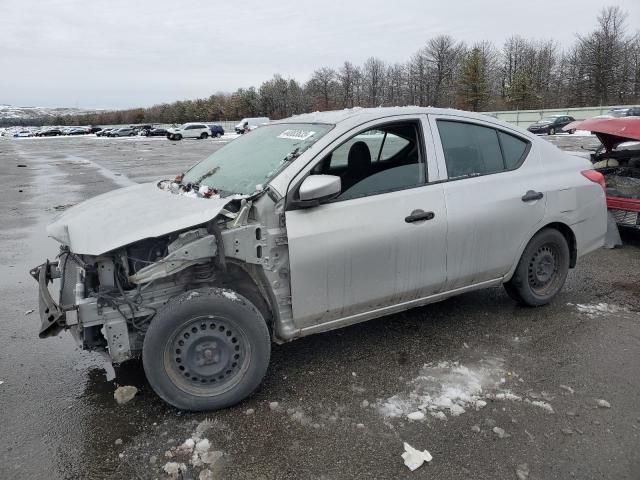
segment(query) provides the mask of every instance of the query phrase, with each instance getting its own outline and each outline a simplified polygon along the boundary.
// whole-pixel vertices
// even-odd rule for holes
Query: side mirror
[[[299,202],[309,206],[317,205],[322,200],[326,200],[336,196],[341,192],[341,177],[332,175],[310,175],[303,181],[298,190]]]

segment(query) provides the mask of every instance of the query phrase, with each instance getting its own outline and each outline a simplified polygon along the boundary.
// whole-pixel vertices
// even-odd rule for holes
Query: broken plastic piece
[[[408,443],[404,442],[404,446],[405,452],[401,455],[404,461],[405,466],[406,466],[412,471],[413,471],[420,467],[425,461],[429,463],[432,459],[431,454],[427,450],[421,451],[418,450],[409,445]]]

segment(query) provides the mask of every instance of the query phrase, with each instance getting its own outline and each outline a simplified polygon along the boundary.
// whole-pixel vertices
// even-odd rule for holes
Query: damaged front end
[[[187,290],[212,281],[216,269],[212,261],[217,255],[216,237],[205,228],[196,229],[169,235],[156,239],[147,239],[105,255],[95,256],[73,254],[67,247],[63,247],[56,261],[45,263],[31,270],[31,275],[39,282],[39,298],[41,325],[39,336],[43,338],[57,335],[62,329],[69,329],[84,349],[107,351],[113,362],[119,363],[132,357],[141,347],[145,330],[156,311],[172,297]],[[48,287],[55,282],[59,284],[60,294],[59,303],[54,300]]]
[[[282,333],[282,338],[291,338],[292,324],[287,243],[284,227],[276,213],[283,202],[268,195],[261,195],[259,199],[233,199],[210,221],[190,228],[153,238],[146,238],[100,255],[76,254],[64,245],[55,261],[49,261],[31,270],[31,275],[38,281],[41,324],[40,338],[55,336],[63,330],[69,330],[83,349],[104,352],[113,363],[121,363],[140,354],[146,331],[156,312],[172,299],[185,292],[208,286],[231,288],[252,301],[262,312],[264,317],[285,319],[273,334]],[[60,292],[59,301],[55,301],[50,291],[58,286]]]

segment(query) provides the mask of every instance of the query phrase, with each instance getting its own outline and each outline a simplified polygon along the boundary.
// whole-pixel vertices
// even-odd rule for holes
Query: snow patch
[[[593,303],[591,304],[568,304],[575,306],[579,313],[586,314],[588,317],[593,318],[607,314],[616,313],[623,311],[625,311],[625,309],[619,306],[611,304],[603,303]]]
[[[234,301],[239,301],[239,298],[236,293],[230,290],[223,290],[222,293],[223,296],[228,299]]]
[[[377,406],[379,413],[386,417],[396,417],[405,416],[417,410],[425,411],[437,418],[446,419],[445,412],[453,416],[457,416],[463,414],[467,408],[479,409],[487,404],[481,399],[486,395],[486,391],[498,388],[504,375],[502,360],[495,359],[481,361],[469,366],[461,365],[457,362],[444,362],[424,365],[418,376],[409,382],[410,392],[397,394],[386,399],[378,401]]]

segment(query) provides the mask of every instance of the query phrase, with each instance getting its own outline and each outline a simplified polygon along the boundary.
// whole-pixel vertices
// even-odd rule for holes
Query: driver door
[[[425,116],[403,117],[398,120],[391,119],[367,125],[345,135],[338,148],[328,148],[317,157],[311,171],[301,172],[291,184],[288,196],[296,194],[295,189],[307,175],[316,173],[339,175],[344,183],[340,196],[313,207],[288,209],[285,215],[290,257],[293,316],[297,327],[304,329],[318,329],[327,323],[335,322],[335,327],[377,316],[385,309],[400,304],[408,304],[441,291],[446,281],[446,213],[442,183],[427,183],[438,178],[434,150]]]

